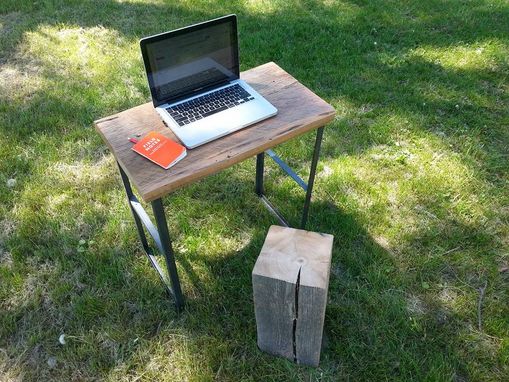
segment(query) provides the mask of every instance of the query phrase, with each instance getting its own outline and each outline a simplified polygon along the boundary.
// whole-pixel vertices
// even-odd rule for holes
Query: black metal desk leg
[[[149,251],[149,247],[146,236],[143,229],[142,223],[139,217],[133,208],[132,203],[131,205],[131,200],[134,196],[130,183],[129,178],[123,170],[121,166],[117,162],[122,180],[128,199],[129,206],[131,210],[137,229],[139,238],[146,253]]]
[[[132,191],[131,185],[128,176],[117,162],[126,193],[128,198],[128,202],[137,228],[139,237],[146,254],[168,291],[174,298],[177,309],[181,309],[184,305],[184,301],[176,268],[174,255],[169,234],[163,206],[161,199],[157,199],[151,203],[156,221],[156,228]],[[168,281],[157,261],[147,241],[144,229],[144,225],[147,231],[152,237],[158,249],[164,254],[167,266],[168,274],[170,280]]]
[[[307,221],[311,198],[319,155],[324,131],[324,125],[323,127],[318,128],[316,137],[308,182],[307,184],[283,161],[271,150],[266,151],[270,158],[274,160],[286,174],[290,176],[306,193],[305,201],[303,209],[301,224],[301,229],[305,229]],[[278,210],[271,204],[264,194],[263,178],[264,172],[264,157],[265,151],[257,155],[256,164],[256,172],[255,191],[269,211],[276,217],[281,225],[289,227],[288,223]]]
[[[263,180],[264,170],[264,157],[265,153],[263,152],[257,155],[256,164],[256,172],[255,189],[256,193],[258,196],[262,196],[264,192]]]
[[[313,156],[311,166],[309,178],[307,185],[306,197],[303,212],[301,223],[301,229],[305,229],[307,221],[310,203],[313,188],[317,165],[319,157],[324,128],[323,126],[319,128],[318,127],[315,143]]]
[[[170,277],[172,287],[176,305],[178,309],[182,308],[184,304],[184,298],[182,293],[179,279],[175,262],[175,258],[170,238],[163,205],[161,199],[157,199],[151,202],[153,211],[160,240],[166,262],[169,277]]]

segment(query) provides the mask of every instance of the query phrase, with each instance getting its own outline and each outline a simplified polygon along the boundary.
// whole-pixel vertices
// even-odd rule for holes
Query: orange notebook
[[[161,134],[154,131],[151,131],[144,137],[137,142],[131,149],[141,155],[162,167],[166,169],[174,165],[179,161],[184,158],[187,154],[186,148]]]

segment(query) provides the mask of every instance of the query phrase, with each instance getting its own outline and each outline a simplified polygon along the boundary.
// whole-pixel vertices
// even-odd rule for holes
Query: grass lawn
[[[509,381],[509,4],[503,0],[384,1],[370,0],[247,1],[104,0],[92,1],[0,0],[0,381],[383,381]],[[181,315],[177,314],[139,244],[114,160],[92,125],[92,121],[150,100],[137,40],[142,37],[230,13],[238,14],[242,71],[273,60],[337,109],[337,117],[326,129],[308,229],[334,234],[335,238],[321,365],[314,370],[258,351],[250,274],[272,219],[254,195],[254,158],[173,194],[165,200],[187,307]],[[295,225],[305,195],[268,160],[267,191]],[[312,133],[279,147],[276,151],[305,177],[315,140]]]

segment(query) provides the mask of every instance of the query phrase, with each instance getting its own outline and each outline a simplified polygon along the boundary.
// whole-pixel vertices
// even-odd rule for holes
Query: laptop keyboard
[[[216,91],[171,107],[166,108],[167,111],[176,122],[181,126],[186,125],[195,121],[227,109],[237,106],[254,99],[254,97],[238,84],[225,88]]]

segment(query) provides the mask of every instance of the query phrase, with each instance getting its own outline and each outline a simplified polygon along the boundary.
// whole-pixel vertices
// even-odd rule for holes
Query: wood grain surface
[[[166,171],[131,150],[132,143],[127,140],[137,134],[143,136],[153,130],[179,142],[171,130],[165,126],[150,102],[93,122],[95,127],[144,200],[148,202],[161,197],[181,187],[224,169],[299,135],[328,123],[334,118],[335,112],[333,108],[273,62],[271,62],[241,73],[241,77],[278,109],[278,115],[196,148],[189,150],[186,158]]]
[[[253,274],[281,280],[292,283],[296,282],[298,273],[302,269],[300,280],[300,285],[325,289],[328,284],[328,268],[330,264],[333,239],[332,235],[272,225],[269,230],[264,243],[253,270]]]

